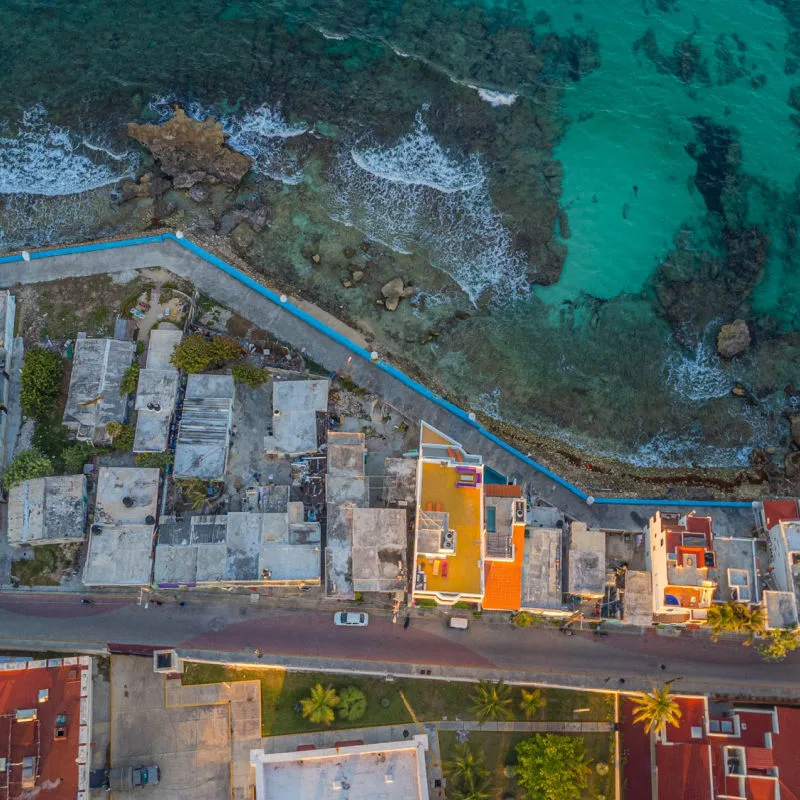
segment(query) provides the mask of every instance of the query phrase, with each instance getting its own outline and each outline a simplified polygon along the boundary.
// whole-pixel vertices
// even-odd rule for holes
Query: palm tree
[[[742,630],[749,616],[747,606],[741,603],[729,601],[725,603],[712,605],[707,611],[707,621],[712,630],[712,641],[717,641],[723,631],[738,632]]]
[[[546,700],[539,689],[527,690],[521,689],[522,698],[519,706],[523,713],[526,719],[531,719],[539,709],[543,708],[546,704]]]
[[[636,707],[633,718],[634,722],[640,722],[644,724],[646,732],[649,733],[654,730],[660,730],[667,724],[677,727],[682,714],[679,704],[672,696],[667,685],[660,688],[654,687],[651,693],[640,692],[632,701]]]
[[[748,610],[748,616],[743,626],[743,630],[747,632],[747,638],[744,643],[746,645],[751,645],[757,636],[763,636],[766,632],[766,611],[761,607],[753,607]]]
[[[465,742],[460,742],[455,745],[455,756],[453,761],[444,765],[451,785],[451,794],[454,800],[490,800],[491,796],[488,786],[489,773],[484,764],[484,755],[482,751],[475,751]]]
[[[317,724],[330,725],[335,717],[334,708],[339,704],[340,700],[335,691],[331,686],[324,687],[319,683],[312,687],[309,697],[301,699],[302,716],[311,722]]]
[[[488,721],[500,721],[512,719],[513,714],[511,709],[512,699],[512,690],[502,680],[497,683],[481,680],[478,685],[475,692],[472,696],[473,710],[481,723]]]
[[[182,494],[185,501],[191,505],[192,510],[198,510],[203,507],[208,500],[208,492],[206,483],[202,479],[196,478],[182,481],[180,485]]]
[[[341,691],[339,697],[339,714],[340,718],[350,721],[354,721],[359,719],[364,715],[367,705],[366,697],[363,691],[355,686],[349,686]]]

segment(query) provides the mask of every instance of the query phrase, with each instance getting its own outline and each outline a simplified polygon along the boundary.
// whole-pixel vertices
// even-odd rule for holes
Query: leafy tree
[[[120,393],[123,397],[136,391],[137,387],[140,370],[139,363],[133,362],[123,375],[120,385]]]
[[[800,628],[795,624],[791,628],[770,630],[764,639],[756,646],[759,652],[765,660],[774,662],[781,661],[791,652],[800,647]]]
[[[62,360],[58,354],[38,347],[33,347],[25,354],[21,376],[20,402],[23,413],[27,416],[37,418],[45,417],[51,414],[55,400],[59,393],[62,369]]]
[[[175,367],[188,373],[198,373],[217,368],[238,357],[241,353],[241,348],[235,340],[229,337],[216,335],[208,339],[199,332],[186,337],[175,347],[172,357],[172,362]]]
[[[163,452],[161,453],[138,453],[136,456],[136,466],[144,468],[155,468],[162,469],[174,463],[174,453]]]
[[[181,492],[185,502],[189,504],[193,510],[198,510],[202,508],[208,500],[208,490],[206,482],[199,478],[192,478],[180,481]]]
[[[339,693],[339,698],[340,702],[338,711],[340,718],[350,721],[355,721],[363,717],[366,710],[367,704],[366,696],[362,690],[355,686],[348,686]]]
[[[311,722],[317,724],[330,725],[335,718],[335,709],[340,701],[335,690],[330,686],[325,687],[318,683],[311,688],[310,696],[301,700],[302,716]]]
[[[106,433],[112,440],[112,445],[115,450],[122,451],[128,451],[133,448],[135,433],[135,429],[132,425],[120,423],[112,419],[106,426]]]
[[[268,381],[270,376],[269,372],[265,369],[246,363],[234,365],[230,370],[235,381],[246,384],[252,388],[256,388]]]
[[[480,722],[509,720],[514,716],[511,707],[512,701],[512,689],[501,680],[497,683],[481,680],[471,698],[474,712]]]
[[[546,700],[539,689],[527,690],[522,688],[521,692],[522,698],[519,706],[527,720],[531,719],[539,709],[543,708],[546,704]]]
[[[84,466],[94,451],[93,446],[88,442],[76,442],[76,443],[64,449],[61,455],[64,474],[70,475],[75,474],[80,474]]]
[[[531,739],[522,740],[516,747],[517,762],[516,773],[519,785],[530,800],[574,800],[582,795],[583,790],[587,785],[587,767],[585,763],[585,753],[584,740],[580,737],[546,734],[538,734]]]
[[[682,714],[678,703],[671,694],[668,685],[660,688],[654,687],[651,693],[641,692],[632,700],[635,707],[633,718],[634,722],[643,723],[647,733],[656,730],[660,730],[667,724],[677,727]]]
[[[51,460],[35,448],[30,448],[13,459],[2,475],[2,485],[4,490],[8,491],[26,480],[49,476],[53,474],[53,464]]]

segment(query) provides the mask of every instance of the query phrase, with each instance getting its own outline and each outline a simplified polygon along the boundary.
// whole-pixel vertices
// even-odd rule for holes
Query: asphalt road
[[[345,629],[333,625],[333,612],[272,610],[230,596],[219,602],[188,599],[185,608],[171,600],[145,609],[133,599],[96,597],[92,605],[81,605],[76,596],[12,594],[0,596],[0,650],[9,639],[48,643],[151,645],[214,653],[224,660],[253,661],[255,649],[263,652],[262,663],[291,663],[403,674],[420,674],[420,667],[434,667],[433,676],[485,677],[600,688],[629,689],[646,688],[656,681],[674,681],[676,690],[722,694],[740,697],[775,697],[800,700],[800,655],[779,664],[766,664],[754,650],[735,642],[711,643],[708,639],[659,635],[653,630],[642,636],[616,632],[600,638],[587,631],[567,637],[553,627],[519,630],[500,620],[473,620],[468,632],[450,630],[441,616],[414,617],[409,629],[391,623],[391,617],[371,612],[369,627]]]

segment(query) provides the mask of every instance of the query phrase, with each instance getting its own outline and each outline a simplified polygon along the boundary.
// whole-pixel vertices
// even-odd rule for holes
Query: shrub
[[[51,460],[35,448],[30,448],[13,459],[2,475],[2,485],[5,492],[27,480],[53,475],[53,465]]]
[[[587,771],[585,763],[585,747],[583,738],[548,734],[544,735],[538,734],[533,738],[521,741],[516,747],[517,763],[516,773],[518,782],[527,797],[533,800],[571,800],[582,795],[583,790],[587,785]]]
[[[231,370],[234,380],[238,382],[243,383],[253,388],[257,388],[268,381],[270,376],[268,370],[246,363],[234,365]]]
[[[353,686],[349,686],[342,690],[339,695],[339,717],[351,722],[360,719],[364,715],[367,705],[366,697],[363,691],[357,687]]]
[[[140,453],[136,455],[136,462],[137,466],[145,468],[154,468],[163,469],[168,466],[171,466],[174,462],[174,453],[163,452],[161,453]]]
[[[58,354],[34,346],[25,354],[21,377],[21,385],[20,402],[23,413],[27,416],[38,418],[48,416],[52,411],[55,400],[59,393],[62,369],[62,361]]]
[[[172,360],[173,365],[179,369],[191,374],[198,373],[223,366],[227,362],[239,357],[241,349],[238,343],[230,337],[216,335],[207,339],[204,335],[197,333],[186,337],[182,341],[173,351]]]
[[[78,442],[66,448],[62,453],[63,470],[66,475],[79,474],[83,471],[84,466],[94,451],[93,446],[88,442]]]
[[[529,612],[521,611],[512,616],[514,624],[518,627],[523,628],[527,627],[531,625],[533,621],[532,615]]]
[[[120,393],[123,397],[136,391],[140,369],[139,364],[134,362],[126,371],[124,374],[120,384]]]
[[[124,451],[128,451],[132,449],[135,436],[135,429],[132,425],[119,423],[113,420],[106,425],[106,431],[108,435],[112,440],[112,445],[115,450]]]

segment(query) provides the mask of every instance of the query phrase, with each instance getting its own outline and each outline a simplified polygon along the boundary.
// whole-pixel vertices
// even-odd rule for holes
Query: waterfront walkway
[[[269,299],[249,278],[189,242],[170,234],[145,240],[125,240],[95,249],[91,246],[67,248],[32,254],[31,260],[23,261],[19,256],[0,258],[0,288],[10,288],[19,283],[32,283],[107,273],[122,273],[159,266],[193,282],[198,290],[299,350],[331,371],[347,369],[354,381],[378,395],[409,418],[426,421],[462,442],[468,451],[481,454],[488,465],[524,484],[529,484],[534,494],[575,518],[599,528],[640,531],[657,508],[677,504],[672,500],[647,505],[637,500],[620,500],[617,505],[588,504],[579,489],[570,488],[564,480],[532,465],[522,454],[516,454],[467,419],[465,413],[429,395],[421,386],[416,390],[402,374],[370,361],[361,336],[309,304],[292,298],[283,303]],[[747,504],[716,505],[685,501],[683,508],[714,514],[716,534],[724,536],[748,530],[753,524],[753,513]]]

